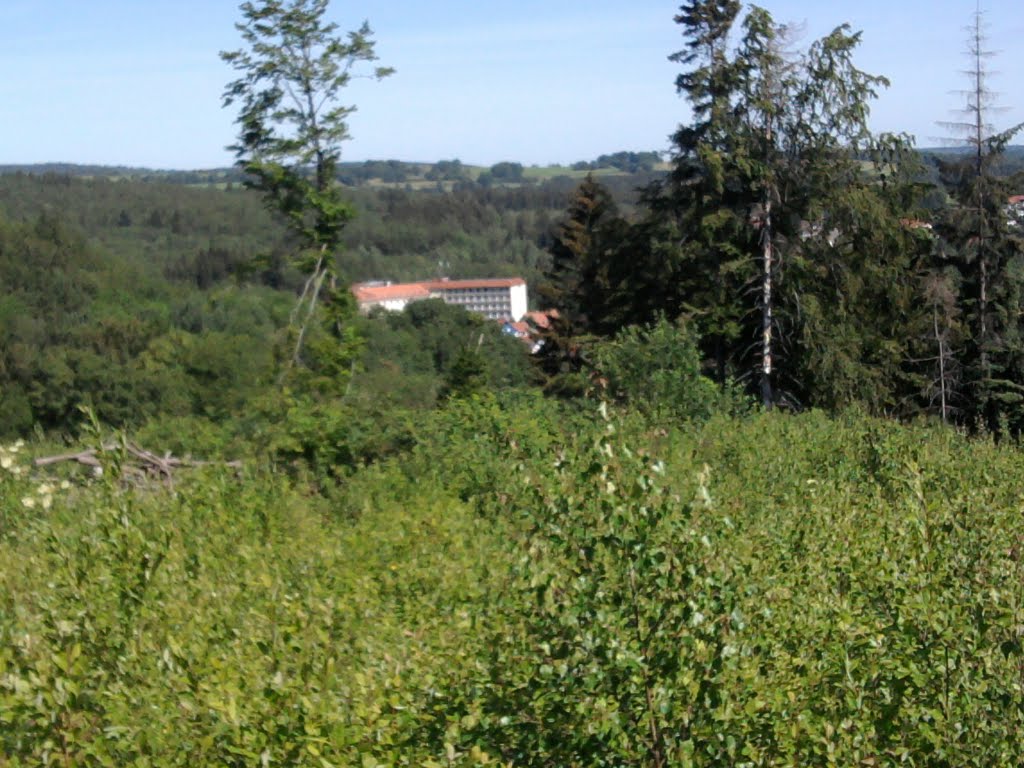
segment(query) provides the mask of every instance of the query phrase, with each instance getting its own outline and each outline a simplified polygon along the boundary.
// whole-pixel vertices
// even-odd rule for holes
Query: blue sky
[[[334,0],[330,15],[346,30],[368,18],[375,31],[381,63],[396,67],[397,74],[382,82],[358,82],[345,95],[358,106],[343,159],[461,160],[482,165],[511,159],[528,164],[566,163],[620,150],[668,149],[668,136],[687,115],[686,103],[673,91],[677,67],[666,59],[682,42],[673,18],[679,3],[649,0]],[[171,168],[202,168],[231,164],[231,154],[224,149],[234,138],[233,113],[221,108],[220,94],[233,72],[218,59],[218,51],[238,47],[236,0],[0,0],[0,164],[61,161]],[[949,119],[963,100],[965,31],[976,5],[974,0],[762,0],[778,21],[803,23],[805,45],[845,21],[864,32],[857,62],[862,69],[889,77],[893,85],[874,105],[872,123],[876,130],[913,132],[921,145],[934,145],[945,132],[935,122]],[[985,0],[994,88],[1006,111],[994,117],[1001,128],[1024,120],[1024,4],[1019,0]]]

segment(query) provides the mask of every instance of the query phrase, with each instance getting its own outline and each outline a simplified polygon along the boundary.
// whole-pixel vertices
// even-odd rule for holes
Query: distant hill
[[[943,161],[949,162],[959,157],[967,156],[973,151],[970,146],[923,147],[918,150],[925,162],[934,166],[932,170],[933,181],[937,180],[937,161]],[[995,174],[1002,176],[1013,176],[1024,172],[1024,145],[1011,145],[1006,148],[1003,156],[995,167]]]
[[[516,162],[504,161],[489,167],[465,164],[457,159],[428,162],[413,162],[390,159],[339,163],[338,178],[347,187],[398,187],[412,189],[438,189],[449,190],[462,186],[511,186],[539,183],[556,179],[576,180],[590,174],[600,177],[637,177],[641,182],[666,172],[671,167],[662,152],[621,152],[602,155],[591,161],[579,161],[569,165],[526,166]],[[182,185],[223,187],[245,183],[245,175],[240,169],[233,167],[185,170],[79,164],[63,162],[36,164],[0,164],[0,175],[12,174],[55,175],[77,178],[148,181]],[[1024,144],[1007,147],[1003,172],[1010,175],[1024,170]],[[921,147],[918,152],[927,160],[952,157],[971,151],[967,146]]]
[[[943,147],[924,147],[917,149],[921,154],[928,155],[950,155],[965,154],[971,152],[972,148],[968,146],[947,146]],[[1024,157],[1024,145],[1010,145],[1005,149],[1005,154],[1010,157]]]
[[[192,185],[209,185],[229,183],[240,183],[244,181],[244,174],[237,168],[218,168],[202,170],[170,170],[125,166],[90,165],[61,162],[34,164],[14,164],[0,165],[0,175],[8,175],[21,173],[40,176],[53,175],[87,179],[94,178],[104,178],[114,180],[133,180]]]
[[[418,189],[430,188],[451,189],[458,185],[503,186],[539,183],[561,177],[576,179],[591,173],[597,176],[647,176],[668,170],[659,152],[618,152],[602,156],[592,161],[580,161],[571,165],[527,166],[517,162],[503,161],[488,167],[464,164],[458,159],[429,162],[413,162],[394,160],[375,160],[339,163],[338,179],[347,186],[397,186]],[[55,175],[76,178],[104,178],[114,180],[146,181],[197,186],[221,186],[244,183],[245,173],[234,167],[188,170],[156,169],[126,166],[108,166],[56,162],[52,163],[0,165],[0,175],[16,174]]]

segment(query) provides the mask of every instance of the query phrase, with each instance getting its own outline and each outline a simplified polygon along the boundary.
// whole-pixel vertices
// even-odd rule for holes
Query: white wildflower
[[[34,508],[35,504],[35,499],[30,496],[26,496],[21,499],[22,504],[25,508],[30,509]]]
[[[0,456],[0,468],[7,470],[11,469],[13,463],[13,459],[8,455]]]

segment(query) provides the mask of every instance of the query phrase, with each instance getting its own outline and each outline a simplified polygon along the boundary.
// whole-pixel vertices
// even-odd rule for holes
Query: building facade
[[[366,312],[378,306],[390,311],[401,311],[410,302],[430,298],[439,298],[447,303],[462,306],[468,310],[494,320],[509,320],[517,322],[528,312],[527,283],[521,278],[500,278],[453,280],[445,278],[439,280],[400,284],[380,283],[361,283],[351,286],[361,311]]]

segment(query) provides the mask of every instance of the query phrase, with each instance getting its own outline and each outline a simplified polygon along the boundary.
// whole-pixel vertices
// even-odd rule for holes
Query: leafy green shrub
[[[536,766],[1018,766],[1024,756],[1024,523],[1019,450],[932,426],[909,428],[856,415],[761,413],[667,426],[655,416],[594,417],[533,393],[463,398],[406,425],[412,449],[370,451],[340,406],[283,414],[272,437],[299,470],[200,468],[168,488],[135,482],[113,454],[102,477],[65,488],[28,463],[29,445],[0,452],[0,707],[0,762],[6,766],[179,765]],[[310,466],[345,475],[336,494],[309,493]]]
[[[328,490],[340,480],[359,468],[409,450],[416,443],[412,417],[404,411],[355,407],[338,400],[320,400],[286,391],[265,396],[256,408],[249,428],[259,452],[294,475],[307,477],[322,490]]]
[[[502,393],[498,395],[484,394],[450,400],[445,407],[422,421],[416,451],[406,464],[408,471],[430,478],[445,486],[460,500],[473,502],[478,510],[501,515],[507,506],[510,494],[519,489],[510,480],[522,464],[547,464],[560,445],[572,439],[573,427],[581,422],[577,414],[564,404],[547,398],[537,391],[526,390]]]
[[[204,416],[186,415],[182,416],[159,416],[149,421],[134,433],[136,441],[144,447],[155,446],[161,453],[169,451],[178,456],[191,456],[201,459],[235,459],[247,454],[251,448],[241,439],[235,426],[223,424]]]
[[[730,385],[723,389],[702,374],[700,355],[695,335],[683,324],[676,325],[663,318],[648,326],[627,326],[613,340],[597,345],[594,356],[596,369],[604,381],[607,392],[611,397],[653,417],[674,420],[703,421],[715,413],[728,413],[744,410],[746,406],[740,391]]]
[[[834,765],[1012,766],[1024,758],[1017,734],[1024,725],[1021,685],[1024,592],[1019,488],[997,480],[1020,462],[1015,451],[964,441],[947,431],[913,430],[853,416],[840,422],[815,413],[795,418],[766,413],[740,421],[716,417],[700,431],[678,432],[664,464],[612,433],[582,433],[577,449],[565,448],[553,467],[521,466],[507,479],[510,518],[521,519],[510,580],[490,596],[490,636],[479,673],[452,679],[447,734],[462,752],[475,747],[516,765],[619,766]]]
[[[495,530],[432,487],[417,485],[417,505],[384,502],[353,523],[324,517],[280,475],[252,473],[242,478],[211,468],[179,482],[173,494],[149,486],[132,489],[118,481],[116,460],[99,484],[78,487],[37,513],[18,538],[0,538],[0,762],[6,766],[199,765],[379,766],[428,764],[445,758],[445,744],[409,741],[440,703],[433,692],[443,670],[455,670],[477,654],[471,608],[494,572],[503,570],[494,542]]]

